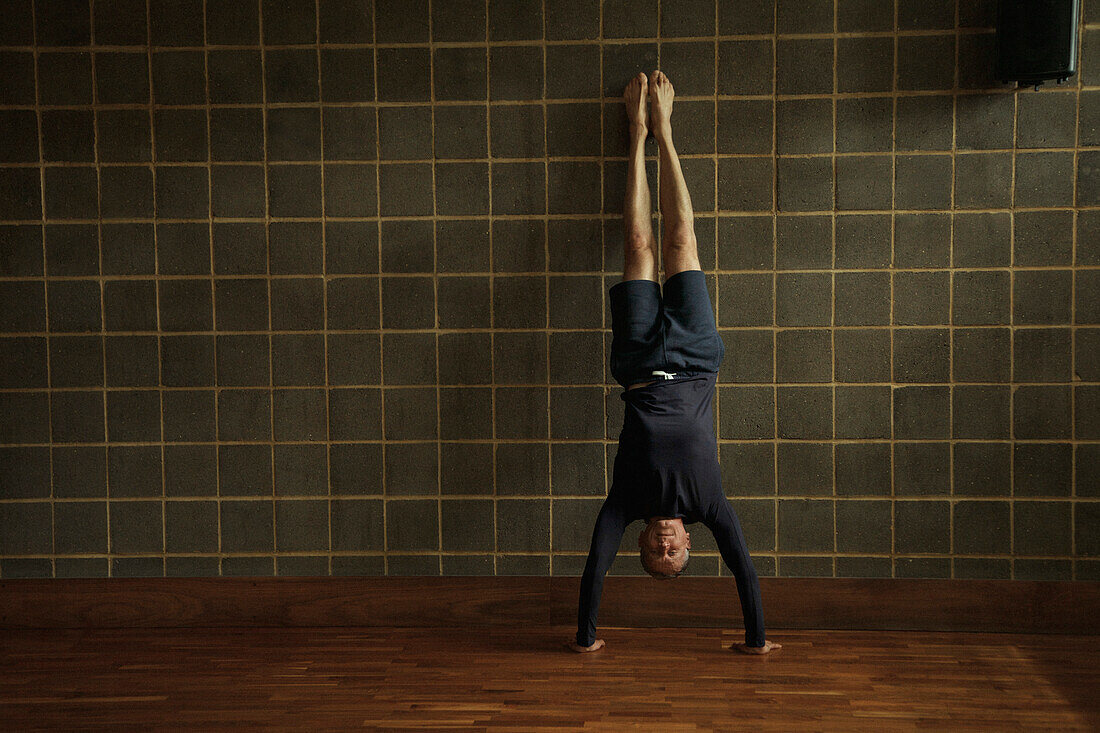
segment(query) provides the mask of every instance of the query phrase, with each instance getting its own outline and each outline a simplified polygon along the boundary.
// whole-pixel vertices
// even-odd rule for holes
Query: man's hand
[[[566,643],[566,647],[575,652],[581,653],[588,652],[592,652],[602,648],[606,645],[603,640],[597,639],[591,646],[585,647],[578,645],[573,639]]]
[[[753,647],[749,646],[744,643],[735,643],[728,647],[732,650],[736,650],[752,654],[765,654],[774,649],[780,649],[782,645],[766,639],[764,647]]]

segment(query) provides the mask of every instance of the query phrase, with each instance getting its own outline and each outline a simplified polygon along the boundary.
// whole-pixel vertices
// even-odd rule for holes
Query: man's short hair
[[[665,580],[675,579],[684,572],[688,564],[690,557],[689,550],[685,547],[683,551],[684,555],[683,561],[679,569],[673,573],[668,574],[659,572],[651,568],[647,559],[644,549],[640,554],[643,566],[649,574],[655,578]]]

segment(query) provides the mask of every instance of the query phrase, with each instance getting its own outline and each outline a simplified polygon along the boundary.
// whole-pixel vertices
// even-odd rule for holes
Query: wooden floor
[[[218,628],[43,630],[0,631],[0,730],[298,729],[607,730],[898,731],[1100,730],[1100,637],[916,632],[770,630],[769,637],[784,647],[766,656],[750,656],[726,649],[744,636],[742,630],[602,628],[605,650],[580,656],[561,646],[574,629],[563,627],[476,631],[436,629],[338,628]]]

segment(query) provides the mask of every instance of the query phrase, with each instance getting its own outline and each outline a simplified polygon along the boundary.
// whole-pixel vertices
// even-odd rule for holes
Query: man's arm
[[[752,562],[736,515],[726,498],[722,495],[703,522],[712,532],[724,561],[727,566],[734,574],[743,614],[745,633],[745,644],[750,647],[762,647],[765,643],[765,629],[758,578]]]
[[[627,524],[624,508],[615,496],[609,496],[605,501],[597,517],[593,533],[589,552],[581,582],[578,612],[578,629],[575,640],[577,645],[586,648],[592,646],[596,640],[596,622],[605,575],[612,563],[619,547]]]

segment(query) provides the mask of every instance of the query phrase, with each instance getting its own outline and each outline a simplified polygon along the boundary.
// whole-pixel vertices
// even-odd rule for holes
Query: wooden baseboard
[[[579,577],[240,577],[230,578],[0,579],[0,628],[296,626],[421,626],[448,627],[576,624]],[[767,629],[798,628],[1100,634],[1100,582],[912,579],[759,578]],[[599,626],[742,628],[742,615],[735,584],[731,578],[682,578],[670,583],[639,577],[607,577],[599,615]]]

